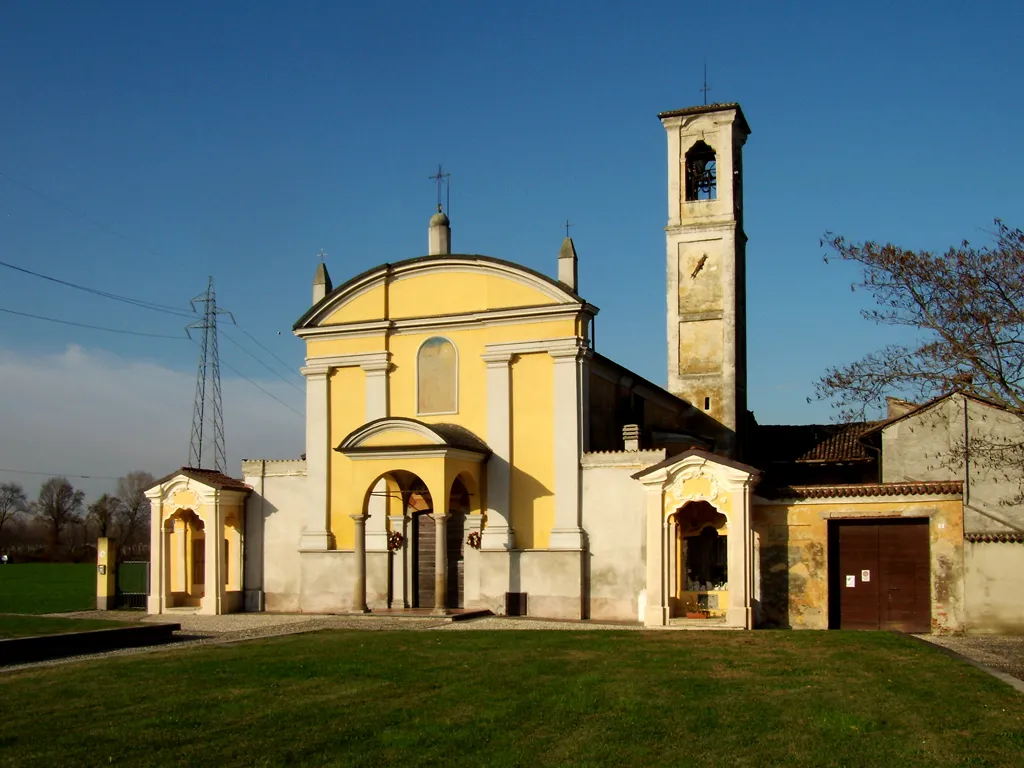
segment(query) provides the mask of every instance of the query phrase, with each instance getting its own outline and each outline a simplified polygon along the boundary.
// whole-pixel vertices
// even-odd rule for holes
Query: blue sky
[[[829,407],[805,402],[826,366],[852,360],[891,338],[857,316],[869,297],[849,290],[856,273],[840,263],[823,264],[822,232],[939,249],[966,238],[982,242],[994,216],[1024,226],[1020,31],[1024,8],[1020,3],[728,3],[438,3],[60,2],[38,0],[0,5],[0,260],[106,290],[184,308],[214,275],[220,300],[252,335],[297,370],[303,350],[289,328],[308,305],[317,252],[323,248],[335,283],[376,264],[423,254],[436,192],[428,177],[440,162],[452,175],[453,249],[498,256],[554,275],[564,220],[573,221],[582,294],[599,307],[597,349],[658,383],[665,383],[665,136],[656,113],[699,103],[705,59],[713,101],[739,101],[753,130],[745,149],[750,405],[761,423],[828,421]],[[6,398],[0,467],[116,476],[147,460],[156,474],[185,462],[196,348],[187,342],[116,335],[0,314],[0,378],[15,370],[26,388]],[[179,334],[180,318],[120,305],[0,268],[0,308],[143,332]],[[243,455],[294,455],[303,449],[300,418],[225,370],[229,467]],[[59,439],[78,420],[97,418],[100,405],[86,394],[135,380],[143,391],[154,384],[140,374],[180,382],[154,408],[160,419],[102,413],[116,439],[102,452],[90,445],[87,429],[71,447]],[[234,337],[293,383],[287,384],[231,344],[222,342],[222,360],[301,412],[301,382],[236,330]],[[62,399],[67,414],[58,422],[40,390]],[[148,454],[139,445],[156,441],[162,450]],[[53,391],[30,382],[57,378]]]

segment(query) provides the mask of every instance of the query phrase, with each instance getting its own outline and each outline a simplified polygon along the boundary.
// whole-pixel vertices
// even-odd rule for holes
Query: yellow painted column
[[[97,610],[113,610],[116,606],[116,555],[117,545],[115,540],[105,537],[100,537],[97,543]]]

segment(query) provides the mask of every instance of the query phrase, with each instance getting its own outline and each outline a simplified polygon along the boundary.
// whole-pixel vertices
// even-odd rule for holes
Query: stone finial
[[[563,242],[558,257],[558,280],[572,291],[577,293],[578,267],[578,261],[572,238],[566,237]]]
[[[628,424],[624,426],[622,431],[625,451],[640,451],[640,427],[636,424]]]
[[[451,255],[451,240],[450,219],[442,212],[440,211],[431,217],[429,225],[428,242],[428,255]]]
[[[321,262],[317,268],[313,283],[313,305],[322,300],[333,288],[331,279],[325,263]]]

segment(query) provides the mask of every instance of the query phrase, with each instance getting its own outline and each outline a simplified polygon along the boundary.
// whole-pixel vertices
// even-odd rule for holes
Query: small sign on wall
[[[861,581],[866,583],[870,581],[870,570],[861,570]]]
[[[846,575],[846,587],[851,588],[856,586],[856,575]]]

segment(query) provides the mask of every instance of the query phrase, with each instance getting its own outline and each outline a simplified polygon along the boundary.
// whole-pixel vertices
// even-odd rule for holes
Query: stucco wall
[[[931,587],[931,619],[933,632],[961,631],[965,627],[964,585],[963,513],[960,500],[946,497],[908,497],[830,499],[782,503],[760,500],[755,506],[752,526],[755,540],[754,577],[755,619],[758,625],[788,627],[800,629],[826,629],[829,625],[828,521],[833,520],[893,519],[927,517],[929,521]]]
[[[643,486],[632,478],[633,474],[664,459],[665,451],[640,451],[584,454],[583,459],[583,526],[587,533],[589,550],[585,564],[585,575],[588,585],[586,606],[589,618],[634,621],[639,620],[640,596],[646,585],[646,499]]]
[[[965,552],[965,568],[966,614],[968,631],[974,633],[1024,633],[1024,543],[1014,542],[966,542],[964,546]]]
[[[979,443],[991,443],[1006,439],[1020,441],[1024,436],[1024,425],[1019,418],[981,402],[957,395],[938,402],[933,406],[894,423],[882,430],[882,482],[895,482],[954,479],[964,481],[965,532],[1003,532],[1024,530],[1024,507],[1015,501],[1021,489],[1020,481],[1023,471],[1011,467],[995,466],[979,457]],[[960,453],[967,436],[969,467],[965,473],[963,462],[951,462],[951,456]]]
[[[247,499],[245,518],[245,540],[244,581],[246,610],[261,610],[286,612],[299,610],[302,579],[299,550],[304,510],[308,503],[304,460],[279,461],[249,460],[242,463],[243,480],[254,489]]]

